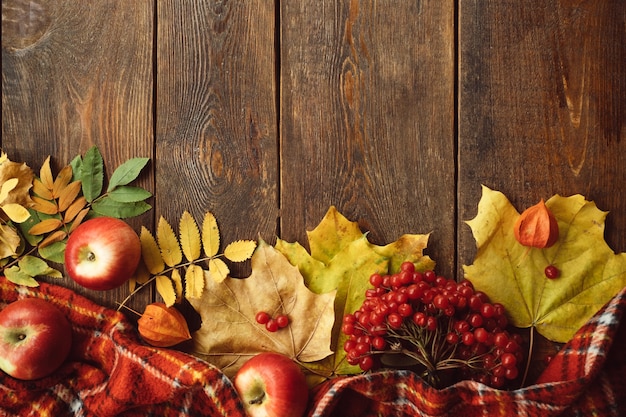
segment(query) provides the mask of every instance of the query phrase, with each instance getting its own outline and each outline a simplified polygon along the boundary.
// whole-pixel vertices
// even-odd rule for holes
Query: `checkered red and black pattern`
[[[74,416],[97,417],[120,416],[221,416],[244,417],[243,409],[230,381],[217,369],[202,361],[178,351],[148,347],[141,343],[134,328],[121,313],[100,306],[65,288],[44,283],[38,288],[17,287],[0,276],[0,304],[9,303],[23,297],[39,297],[51,301],[64,311],[72,323],[75,337],[70,359],[52,376],[36,381],[18,381],[0,372],[0,416]],[[535,385],[514,391],[497,390],[469,381],[464,381],[442,390],[435,390],[410,371],[385,371],[357,376],[336,378],[317,387],[309,405],[308,416],[491,416],[626,416],[626,327],[621,323],[626,304],[626,288],[587,323],[553,360]]]

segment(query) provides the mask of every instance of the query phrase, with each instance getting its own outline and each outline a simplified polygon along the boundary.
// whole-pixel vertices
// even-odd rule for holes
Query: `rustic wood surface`
[[[519,210],[553,194],[583,194],[608,212],[606,237],[613,250],[626,252],[626,166],[623,155],[626,151],[626,3],[619,1],[587,1],[543,0],[427,1],[303,0],[295,2],[248,1],[208,2],[98,0],[93,2],[4,0],[2,6],[2,151],[38,170],[48,154],[57,170],[93,145],[98,145],[110,170],[130,157],[145,156],[152,160],[139,184],[155,193],[152,211],[129,222],[138,230],[141,225],[153,228],[161,215],[175,225],[185,209],[199,220],[207,210],[216,214],[225,240],[260,237],[273,243],[276,236],[306,244],[306,231],[314,227],[332,204],[367,231],[373,243],[385,244],[405,233],[431,233],[428,251],[441,274],[460,277],[461,265],[471,262],[475,244],[465,221],[475,216],[481,183],[505,193]],[[125,288],[104,293],[76,290],[111,307],[128,292]],[[131,305],[143,306],[156,295],[147,290],[138,294]]]

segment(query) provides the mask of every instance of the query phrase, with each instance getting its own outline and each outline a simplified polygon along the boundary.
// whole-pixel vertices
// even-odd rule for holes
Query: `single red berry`
[[[371,370],[374,365],[374,359],[370,356],[365,356],[360,359],[359,363],[359,367],[360,367],[362,371],[366,371]]]
[[[271,332],[275,332],[277,331],[279,327],[277,322],[273,319],[268,319],[270,320],[266,322],[265,326],[267,331]]]
[[[255,317],[256,322],[263,325],[267,323],[270,319],[271,318],[269,314],[268,313],[264,311],[261,311],[257,313]]]
[[[289,320],[288,316],[284,315],[278,315],[275,319],[279,327],[280,328],[284,328],[288,326],[289,324]]]
[[[546,277],[550,279],[555,279],[559,277],[560,275],[560,270],[555,266],[553,265],[549,265],[545,268],[544,272]]]
[[[378,288],[382,285],[383,281],[383,276],[377,273],[375,273],[371,275],[369,279],[370,283],[373,287]]]

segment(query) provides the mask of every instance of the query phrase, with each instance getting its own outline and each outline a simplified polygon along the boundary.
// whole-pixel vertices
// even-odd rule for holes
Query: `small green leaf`
[[[111,199],[120,202],[136,202],[143,201],[152,196],[150,192],[140,187],[126,186],[120,186],[109,192],[108,195]]]
[[[83,161],[81,155],[77,155],[70,163],[70,165],[72,169],[73,176],[72,177],[72,181],[80,180],[82,171]]]
[[[114,200],[108,196],[99,199],[93,203],[92,208],[94,212],[100,215],[113,217],[122,219],[137,216],[146,212],[151,209],[150,205],[142,201],[138,202],[120,202]]]
[[[142,158],[138,157],[130,159],[122,164],[114,171],[110,179],[107,192],[113,191],[116,187],[129,184],[137,178],[142,170],[148,162],[150,158]]]
[[[18,263],[21,270],[26,273],[33,277],[41,275],[50,268],[44,260],[33,256],[27,255],[20,259]]]
[[[21,270],[18,266],[12,266],[12,267],[5,269],[4,272],[5,275],[8,280],[18,285],[21,285],[29,287],[37,287],[39,284],[34,278],[25,272]]]
[[[80,172],[80,179],[82,182],[82,186],[83,194],[88,202],[93,202],[101,194],[104,180],[104,164],[102,156],[100,152],[96,146],[94,146],[88,150],[83,159],[83,163]]]
[[[66,244],[66,241],[60,241],[62,242],[57,242],[39,249],[38,252],[41,257],[52,262],[60,263],[64,263],[64,256]]]

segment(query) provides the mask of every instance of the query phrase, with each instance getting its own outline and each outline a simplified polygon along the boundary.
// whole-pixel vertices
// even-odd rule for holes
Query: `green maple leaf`
[[[483,186],[483,193],[479,203],[477,217],[467,222],[472,230],[478,250],[474,263],[464,267],[465,277],[471,281],[477,289],[485,292],[493,302],[500,302],[505,306],[512,324],[521,328],[533,327],[546,338],[556,342],[564,343],[570,340],[577,330],[591,318],[597,311],[626,285],[626,253],[615,254],[604,240],[604,223],[607,213],[599,210],[593,202],[588,201],[581,195],[566,197],[555,195],[547,201],[546,205],[556,217],[559,228],[559,238],[553,246],[542,249],[526,247],[518,243],[514,236],[513,225],[520,215],[503,194]],[[561,273],[557,279],[548,279],[543,271],[547,265],[555,265]]]
[[[366,234],[361,231],[357,223],[349,220],[331,206],[323,219],[315,229],[307,232],[307,236],[311,253],[298,243],[288,243],[278,238],[275,248],[286,256],[290,263],[298,267],[309,289],[320,295],[337,289],[335,301],[335,323],[332,333],[332,343],[334,354],[310,366],[323,375],[360,373],[360,368],[348,364],[345,359],[346,354],[342,347],[347,338],[341,331],[343,315],[356,311],[364,301],[366,289],[371,288],[369,281],[370,275],[376,272],[384,274],[397,271],[402,261],[410,261],[415,263],[418,270],[434,269],[434,262],[427,256],[422,255],[428,240],[428,235],[407,234],[402,236],[396,241],[384,246],[374,245],[368,241]]]

